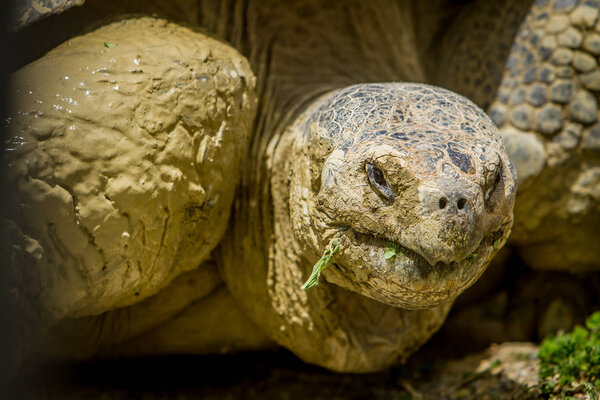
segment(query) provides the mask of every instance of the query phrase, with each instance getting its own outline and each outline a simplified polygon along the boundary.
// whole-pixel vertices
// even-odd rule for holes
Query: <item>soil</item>
[[[82,363],[66,365],[40,365],[24,370],[13,384],[6,398],[11,399],[203,399],[396,399],[522,399],[537,398],[537,347],[530,343],[507,343],[458,359],[430,358],[425,350],[406,364],[376,374],[338,374],[303,363],[286,350],[219,356],[180,356]]]
[[[535,386],[537,373],[535,356],[537,349],[534,345],[526,343],[507,343],[457,360],[429,360],[419,356],[405,365],[395,367],[381,373],[361,375],[349,374],[338,374],[302,363],[289,352],[282,350],[223,356],[183,356],[111,361],[65,365],[45,365],[23,371],[11,388],[7,398],[12,399],[218,399],[404,399],[491,399],[536,398],[536,391],[528,386]]]

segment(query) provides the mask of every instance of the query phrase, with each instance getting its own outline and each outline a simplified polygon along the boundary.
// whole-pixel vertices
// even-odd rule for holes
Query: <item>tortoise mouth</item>
[[[397,255],[389,258],[400,256],[401,257],[408,257],[415,265],[418,268],[424,273],[425,273],[432,268],[455,268],[460,264],[454,261],[447,263],[439,262],[433,265],[424,257],[416,251],[408,247],[401,243],[373,234],[354,231],[355,236],[358,241],[370,246],[381,246],[383,243],[384,249],[384,259],[385,257],[385,253],[388,249],[393,248],[398,251]]]
[[[334,258],[331,270],[324,270],[325,277],[332,283],[389,305],[406,308],[421,308],[432,307],[452,300],[480,277],[496,249],[493,243],[505,235],[502,227],[498,230],[491,232],[482,239],[474,252],[459,262],[454,261],[449,263],[439,262],[433,265],[417,252],[401,244],[396,244],[396,255],[390,255],[389,248],[394,244],[390,239],[371,233],[360,232],[349,226],[344,226],[340,233],[344,244],[340,250],[338,257]]]

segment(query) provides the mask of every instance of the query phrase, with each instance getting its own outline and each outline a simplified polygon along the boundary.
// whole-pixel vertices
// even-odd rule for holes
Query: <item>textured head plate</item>
[[[291,202],[292,219],[298,222],[308,214],[311,219],[310,225],[294,223],[296,234],[309,248],[322,249],[335,237],[343,244],[333,267],[324,273],[328,280],[378,300],[403,307],[426,307],[452,299],[477,279],[510,232],[516,185],[516,175],[494,125],[484,112],[467,99],[444,89],[418,84],[385,83],[355,85],[330,94],[312,106],[300,127],[303,137],[297,141],[298,154],[305,153],[307,157],[295,163]],[[397,248],[396,256],[384,258],[385,247]],[[312,188],[308,195],[302,188]]]

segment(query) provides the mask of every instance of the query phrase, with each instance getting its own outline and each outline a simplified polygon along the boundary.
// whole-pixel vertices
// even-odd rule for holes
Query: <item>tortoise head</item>
[[[302,127],[302,138],[296,142],[297,154],[306,154],[294,162],[290,203],[294,234],[305,248],[316,257],[335,239],[340,243],[340,251],[332,260],[333,265],[322,272],[328,281],[384,303],[407,308],[429,307],[452,300],[478,278],[510,233],[516,188],[516,174],[496,128],[484,112],[468,100],[450,91],[422,84],[385,83],[356,85],[331,93],[315,103],[307,112]]]

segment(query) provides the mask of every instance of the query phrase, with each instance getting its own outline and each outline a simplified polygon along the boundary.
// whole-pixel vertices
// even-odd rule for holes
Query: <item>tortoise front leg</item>
[[[521,254],[531,266],[546,269],[563,269],[571,271],[600,268],[600,207],[600,125],[598,121],[598,97],[600,93],[600,73],[597,62],[600,51],[600,27],[598,23],[599,3],[595,1],[537,1],[521,25],[507,61],[501,85],[496,99],[490,108],[490,115],[499,127],[519,173],[520,192],[515,209],[515,225],[512,240],[519,245]]]
[[[38,342],[35,347],[38,352],[46,358],[79,360],[90,358],[105,353],[111,348],[163,325],[168,320],[174,317],[191,304],[211,294],[223,283],[214,264],[208,261],[198,268],[180,275],[158,293],[130,306],[111,310],[101,314],[77,318],[66,318],[55,324]]]
[[[47,358],[77,360],[98,357],[114,357],[168,354],[200,354],[219,353],[268,347],[274,345],[258,327],[245,316],[228,291],[219,275],[217,266],[210,260],[196,269],[182,274],[155,295],[131,306],[112,310],[102,314],[87,317],[64,319],[52,328],[38,344],[35,349]]]
[[[463,65],[464,71],[456,67],[457,75],[448,77],[462,93],[473,98],[486,108],[501,132],[519,175],[519,192],[516,204],[512,241],[519,246],[521,254],[529,265],[543,269],[583,270],[600,268],[600,210],[600,129],[598,109],[598,98],[600,94],[600,71],[597,64],[600,47],[599,1],[587,0],[538,0],[533,3],[512,1],[502,5],[497,1],[476,3],[454,22],[458,26],[478,26],[474,36],[480,38],[478,45],[464,47],[454,56],[455,62],[449,65]],[[474,11],[495,8],[495,20],[482,18]],[[497,58],[504,48],[506,55],[504,61]],[[474,18],[468,24],[463,17]],[[522,18],[524,7],[530,7]]]
[[[86,35],[74,38],[12,75],[11,101],[14,107],[9,118],[5,157],[7,161],[8,207],[2,211],[9,254],[10,300],[15,303],[22,330],[13,336],[27,342],[57,320],[95,315],[142,301],[170,283],[178,274],[198,268],[224,235],[239,174],[239,164],[247,148],[256,106],[255,79],[245,58],[229,46],[187,28],[155,18],[134,18],[107,25]]]

